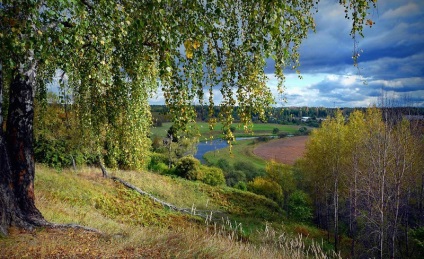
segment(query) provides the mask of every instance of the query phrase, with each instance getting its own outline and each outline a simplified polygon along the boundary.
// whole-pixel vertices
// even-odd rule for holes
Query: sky
[[[297,75],[290,70],[286,71],[285,96],[287,101],[279,106],[312,106],[335,107],[367,107],[378,103],[378,98],[383,95],[394,99],[398,98],[409,105],[414,106],[424,107],[424,0],[378,0],[377,9],[371,11],[370,18],[376,23],[371,27],[364,28],[364,38],[358,37],[358,46],[361,51],[358,61],[359,69],[354,67],[352,57],[354,43],[349,34],[350,30],[350,21],[344,18],[344,8],[338,5],[336,0],[321,0],[318,6],[319,13],[315,16],[316,28],[316,33],[311,32],[307,39],[303,43],[300,50],[300,69],[303,79],[299,79]],[[269,79],[268,84],[273,90],[277,84],[272,67],[272,61],[265,69]]]
[[[354,67],[352,57],[354,42],[349,34],[352,22],[344,18],[344,8],[339,5],[337,0],[321,0],[318,5],[318,12],[315,16],[316,32],[311,32],[300,48],[300,71],[303,79],[299,79],[296,73],[291,70],[286,70],[285,95],[285,102],[279,98],[276,89],[277,81],[273,73],[273,60],[268,61],[265,71],[269,79],[267,84],[275,94],[277,102],[276,106],[353,107],[367,107],[378,104],[378,98],[383,95],[391,99],[398,99],[410,106],[424,107],[424,0],[377,0],[377,9],[370,10],[370,17],[375,23],[371,28],[365,27],[363,32],[364,38],[358,37],[358,47],[361,51],[358,61],[358,68]],[[150,99],[150,104],[163,104],[163,98],[159,91],[156,96]],[[219,102],[219,93],[214,100]]]

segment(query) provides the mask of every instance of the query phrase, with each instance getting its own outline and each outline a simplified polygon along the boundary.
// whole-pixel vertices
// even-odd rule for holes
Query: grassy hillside
[[[288,227],[280,225],[284,220],[277,205],[264,197],[225,187],[213,187],[196,182],[192,182],[145,172],[126,172],[118,171],[113,174],[154,195],[178,206],[202,210],[214,210],[214,217],[212,221],[191,215],[178,213],[168,209],[110,179],[103,179],[98,169],[84,168],[78,172],[66,171],[60,172],[38,165],[35,184],[37,206],[48,221],[59,223],[75,223],[98,229],[104,234],[100,234],[74,229],[56,229],[44,228],[31,232],[22,232],[13,228],[9,237],[0,239],[1,257],[10,258],[35,257],[131,257],[164,258],[172,257],[185,258],[302,258],[307,253],[311,254],[312,249],[318,249],[317,255],[322,255],[316,244],[311,245],[311,240],[304,241],[301,236],[280,235],[283,229],[295,229],[292,225]],[[302,230],[296,233],[306,232]]]
[[[231,153],[229,148],[218,149],[218,150],[208,152],[204,155],[204,159],[211,164],[216,164],[220,159],[224,159],[228,161],[232,165],[237,162],[242,162],[251,163],[259,169],[265,169],[266,161],[260,158],[253,154],[253,150],[255,146],[255,140],[239,140],[234,142],[232,148]]]

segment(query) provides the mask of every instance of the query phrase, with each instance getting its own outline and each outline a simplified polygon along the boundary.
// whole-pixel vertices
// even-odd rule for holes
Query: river
[[[228,147],[228,144],[226,140],[220,139],[214,139],[216,140],[212,140],[203,142],[199,142],[197,146],[197,151],[194,157],[199,160],[203,163],[205,163],[205,161],[203,157],[204,154],[208,152]],[[236,138],[236,140],[242,140],[258,138],[256,137],[242,137],[240,138]]]

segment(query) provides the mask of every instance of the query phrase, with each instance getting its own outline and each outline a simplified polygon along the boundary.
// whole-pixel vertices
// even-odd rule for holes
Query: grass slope
[[[0,238],[0,258],[101,257],[105,258],[118,257],[167,258],[172,257],[187,258],[301,258],[316,249],[315,255],[324,255],[316,244],[307,247],[301,236],[293,238],[274,231],[269,224],[280,227],[282,219],[277,204],[263,197],[225,187],[211,187],[200,183],[171,178],[151,173],[112,171],[115,176],[122,178],[162,199],[179,206],[221,211],[215,215],[222,217],[222,222],[205,221],[199,217],[177,213],[165,208],[109,179],[102,178],[99,170],[87,168],[75,172],[69,171],[57,172],[53,169],[37,165],[35,185],[37,206],[48,221],[60,223],[75,223],[98,229],[105,234],[100,235],[76,229],[41,229],[31,232],[25,232],[12,228],[9,237]]]
[[[259,169],[264,169],[266,165],[266,161],[252,153],[256,145],[255,140],[250,140],[239,140],[233,143],[232,149],[226,148],[220,149],[213,151],[208,152],[204,155],[204,159],[211,164],[216,164],[220,159],[224,159],[228,161],[232,165],[237,162],[244,162],[251,163]]]

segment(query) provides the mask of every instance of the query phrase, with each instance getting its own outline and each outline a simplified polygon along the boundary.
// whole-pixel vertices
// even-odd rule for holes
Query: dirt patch
[[[273,160],[277,162],[286,164],[293,165],[296,159],[302,157],[305,151],[305,147],[308,136],[298,136],[294,137],[291,137],[280,139],[273,140],[259,145],[253,150],[253,153],[258,156],[267,160]]]

